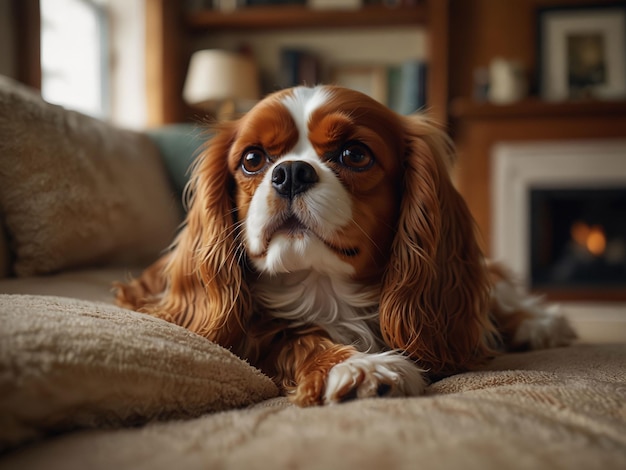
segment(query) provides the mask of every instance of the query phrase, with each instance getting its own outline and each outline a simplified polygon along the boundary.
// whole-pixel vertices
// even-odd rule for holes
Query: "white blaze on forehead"
[[[308,88],[306,87],[299,87],[293,89],[291,94],[282,99],[283,105],[287,108],[295,122],[298,131],[299,137],[297,145],[291,152],[299,153],[305,150],[312,150],[308,137],[308,124],[312,113],[327,102],[331,95],[330,91],[323,87]]]

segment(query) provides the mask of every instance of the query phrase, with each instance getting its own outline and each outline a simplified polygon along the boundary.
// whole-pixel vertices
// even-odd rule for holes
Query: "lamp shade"
[[[243,101],[258,100],[260,95],[259,78],[258,70],[254,61],[249,57],[244,55],[221,50],[202,50],[194,53],[191,59],[183,91],[183,96],[186,102],[192,105],[200,106],[207,103],[225,101],[223,100]]]

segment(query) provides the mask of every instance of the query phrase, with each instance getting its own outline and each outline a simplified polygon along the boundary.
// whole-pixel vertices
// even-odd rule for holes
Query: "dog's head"
[[[229,176],[235,180],[235,204],[241,227],[240,239],[247,256],[256,270],[272,273],[289,272],[310,269],[330,274],[344,274],[356,279],[380,279],[389,258],[390,247],[395,233],[401,195],[402,159],[405,144],[400,122],[394,114],[376,102],[351,91],[325,87],[299,88],[276,94],[261,103],[232,129],[232,143],[228,155]]]
[[[479,356],[485,342],[488,284],[469,211],[451,183],[449,172],[453,151],[442,133],[421,118],[400,116],[362,93],[336,87],[321,86],[313,88],[298,87],[270,95],[239,121],[223,124],[196,163],[190,183],[187,220],[170,253],[143,276],[144,292],[122,291],[131,306],[164,311],[175,321],[225,345],[234,345],[244,333],[254,305],[248,284],[259,273],[280,273],[313,270],[333,276],[343,276],[361,284],[380,286],[380,327],[388,347],[402,349],[436,373],[464,367]]]

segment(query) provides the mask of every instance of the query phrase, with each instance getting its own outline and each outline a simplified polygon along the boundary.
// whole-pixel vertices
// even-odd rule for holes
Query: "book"
[[[362,7],[362,0],[308,0],[307,4],[311,9],[322,10],[354,10],[358,9]]]
[[[398,113],[401,113],[402,107],[402,98],[401,94],[402,88],[402,79],[401,66],[390,66],[387,70],[387,106],[391,109]]]
[[[307,2],[307,0],[243,0],[243,6],[250,6],[273,5],[283,5],[294,4],[305,5]]]
[[[422,60],[412,60],[403,63],[400,67],[400,79],[398,96],[396,99],[397,113],[408,115],[419,111],[426,106],[426,82],[427,66]]]
[[[283,49],[280,54],[280,68],[278,84],[280,88],[286,88],[301,85],[313,86],[319,82],[319,62],[317,56],[307,51],[298,49]]]

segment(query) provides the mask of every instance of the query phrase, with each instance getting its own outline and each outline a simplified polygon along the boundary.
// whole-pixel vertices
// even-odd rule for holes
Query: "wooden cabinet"
[[[392,30],[399,27],[425,27],[428,32],[428,64],[427,105],[429,114],[438,122],[445,126],[447,119],[448,89],[448,64],[447,55],[448,25],[448,0],[423,0],[415,6],[391,8],[380,5],[369,5],[355,11],[315,11],[303,6],[273,6],[241,8],[231,13],[223,13],[211,10],[185,12],[178,2],[167,0],[152,0],[146,2],[147,74],[147,93],[149,124],[156,125],[187,120],[194,113],[186,107],[182,99],[182,89],[189,58],[199,38],[212,35],[246,33],[253,31],[271,34],[286,30],[305,31],[357,30],[361,28],[384,28]],[[397,44],[397,47],[413,47],[406,44]],[[367,41],[361,47],[368,48]]]
[[[491,174],[490,157],[494,143],[510,141],[601,139],[626,137],[626,102],[607,102],[591,101],[548,103],[537,98],[537,41],[536,18],[537,10],[544,7],[587,5],[594,4],[588,0],[450,0],[449,72],[449,118],[450,126],[459,154],[459,162],[455,175],[458,188],[468,203],[483,238],[483,247],[488,254],[491,243]],[[521,62],[526,70],[530,86],[530,98],[513,104],[500,106],[473,101],[473,72],[478,67],[486,67],[495,56]],[[620,0],[608,0],[602,3],[620,3]]]

